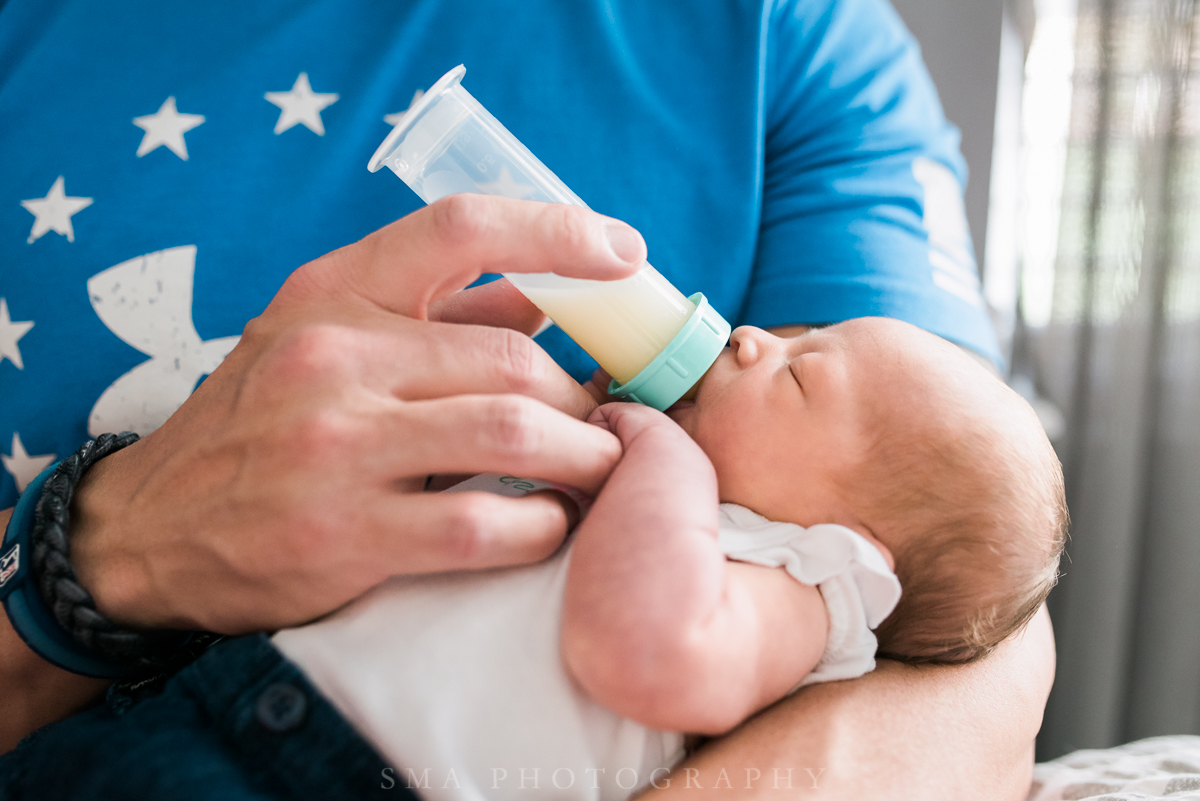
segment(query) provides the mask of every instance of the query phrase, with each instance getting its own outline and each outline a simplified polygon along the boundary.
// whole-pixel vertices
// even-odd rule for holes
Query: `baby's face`
[[[928,397],[911,397],[907,372],[923,362],[915,352],[947,347],[935,337],[906,324],[880,318],[862,318],[784,339],[754,327],[740,327],[732,333],[731,344],[708,372],[693,404],[680,404],[668,413],[702,446],[716,468],[722,501],[741,504],[771,519],[789,521],[805,526],[831,522],[859,528],[864,524],[854,516],[855,500],[844,496],[844,483],[837,481],[868,456],[871,440],[866,423],[868,413],[884,402],[901,410],[910,403],[920,403],[922,413],[934,413]]]

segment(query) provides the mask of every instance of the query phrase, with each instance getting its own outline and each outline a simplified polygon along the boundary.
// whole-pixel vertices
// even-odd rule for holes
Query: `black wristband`
[[[32,649],[49,661],[74,673],[110,678],[170,671],[195,658],[204,648],[220,638],[205,633],[172,630],[144,631],[119,626],[97,611],[92,595],[80,585],[70,558],[69,528],[71,499],[78,482],[96,461],[137,441],[137,435],[129,431],[119,435],[103,434],[52,468],[26,489],[35,497],[21,497],[5,536],[3,554],[12,572],[0,582],[0,594],[15,630]]]

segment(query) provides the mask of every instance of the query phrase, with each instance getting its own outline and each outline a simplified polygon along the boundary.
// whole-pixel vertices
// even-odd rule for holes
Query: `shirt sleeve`
[[[768,39],[765,91],[765,141],[762,219],[753,279],[740,321],[764,327],[803,323],[830,323],[861,316],[887,316],[907,321],[978,352],[1002,367],[998,344],[983,300],[962,198],[967,173],[957,129],[946,120],[916,42],[886,0],[798,0],[775,7]]]

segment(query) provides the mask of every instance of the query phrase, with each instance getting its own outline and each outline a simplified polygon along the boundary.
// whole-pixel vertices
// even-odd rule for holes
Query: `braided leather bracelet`
[[[137,441],[137,434],[129,432],[102,435],[59,463],[50,467],[27,487],[12,515],[0,554],[0,596],[15,630],[32,649],[49,661],[74,673],[111,678],[168,671],[188,663],[220,638],[206,633],[169,630],[145,631],[120,627],[96,610],[92,596],[79,582],[70,558],[69,528],[71,499],[80,479],[96,461]]]

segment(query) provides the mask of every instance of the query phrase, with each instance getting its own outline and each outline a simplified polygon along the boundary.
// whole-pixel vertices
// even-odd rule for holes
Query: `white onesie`
[[[613,801],[627,798],[653,780],[661,781],[683,754],[683,734],[652,730],[595,704],[576,687],[562,664],[558,647],[562,602],[570,556],[569,546],[545,562],[519,568],[391,579],[321,622],[278,632],[272,640],[396,770],[380,784],[417,788],[423,799],[438,801],[486,801],[543,796],[562,801]],[[798,685],[856,677],[873,669],[876,640],[871,630],[882,622],[899,600],[900,585],[877,549],[852,530],[838,525],[800,526],[769,521],[742,506],[721,504],[719,546],[730,559],[783,568],[800,581],[820,588],[830,615],[827,648],[817,668]],[[452,490],[485,489],[511,495],[547,488],[543,483],[498,476],[478,476]]]

